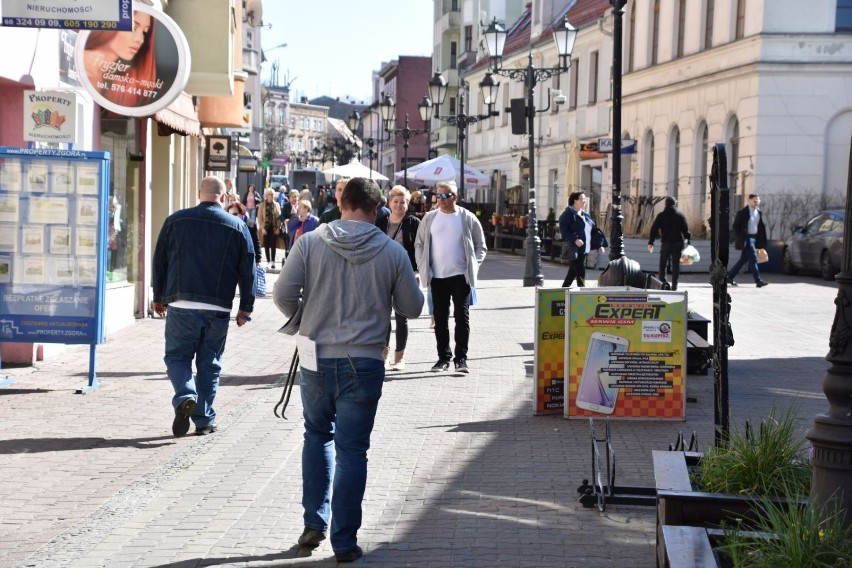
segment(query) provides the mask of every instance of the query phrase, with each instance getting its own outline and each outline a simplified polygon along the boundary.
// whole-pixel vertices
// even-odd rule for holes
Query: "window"
[[[667,189],[668,195],[678,198],[679,182],[680,140],[680,135],[679,128],[675,127],[671,134],[669,144],[669,186]]]
[[[503,89],[503,103],[502,108],[505,109],[510,107],[510,90],[508,87]],[[504,126],[509,123],[510,112],[500,112],[501,120],[501,125]]]
[[[660,12],[660,0],[655,0],[653,5],[652,26],[651,57],[651,65],[656,65],[658,62],[659,40]]]
[[[597,103],[598,77],[598,67],[599,55],[597,51],[593,51],[590,55],[589,89],[588,101],[589,105]]]
[[[746,0],[737,0],[736,24],[735,33],[735,39],[742,39],[744,36],[745,14],[745,8]]]
[[[293,130],[295,130],[296,124],[295,117],[291,117],[290,120],[290,128]]]
[[[570,109],[576,109],[578,102],[578,88],[579,82],[578,78],[580,70],[579,63],[579,59],[573,59],[571,65],[570,88]]]
[[[645,142],[643,145],[645,153],[644,156],[644,185],[642,189],[641,195],[646,196],[652,196],[654,193],[654,154],[655,150],[654,143],[654,137],[653,132],[648,131],[645,136]]]
[[[450,69],[457,69],[457,42],[454,41],[450,43]]]
[[[449,114],[452,115],[456,115],[457,111],[456,110],[456,96],[455,98],[454,96],[449,98]]]
[[[282,125],[285,124],[286,118],[286,107],[282,106],[278,108],[278,123]]]
[[[737,117],[733,117],[730,127],[730,134],[727,160],[729,167],[729,187],[734,195],[736,192],[737,184],[739,177],[739,159],[738,161],[740,142],[740,135]]]
[[[695,174],[697,178],[698,192],[696,202],[696,210],[702,219],[707,197],[709,147],[708,132],[707,124],[702,121],[696,130],[697,152],[695,156]]]
[[[714,5],[714,0],[706,0],[705,23],[705,28],[704,49],[711,49],[713,45]]]
[[[473,35],[473,29],[472,25],[467,25],[464,29],[464,51],[469,52],[473,51],[472,47]]]
[[[676,55],[677,58],[683,57],[684,53],[685,36],[686,6],[686,0],[679,0],[678,11],[678,21]]]
[[[838,32],[843,31],[847,32],[852,31],[852,0],[837,0],[836,17],[836,23],[835,28]]]

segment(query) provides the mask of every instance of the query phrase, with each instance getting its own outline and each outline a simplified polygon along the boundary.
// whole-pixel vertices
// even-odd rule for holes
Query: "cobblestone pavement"
[[[162,361],[164,319],[145,319],[113,335],[96,353],[101,389],[83,396],[73,393],[87,381],[88,347],[71,347],[33,368],[6,370],[16,381],[0,392],[0,566],[152,567],[336,565],[328,542],[303,559],[293,545],[302,529],[300,491],[301,410],[297,386],[285,421],[272,415],[294,347],[292,338],[275,332],[284,321],[268,297],[260,300],[250,325],[231,329],[217,405],[221,430],[212,436],[172,438],[171,388]],[[428,316],[412,322],[406,371],[388,374],[373,436],[360,542],[366,553],[360,563],[381,567],[604,566],[654,566],[654,507],[609,506],[604,513],[579,506],[576,489],[591,472],[588,422],[532,414],[533,289],[521,287],[524,258],[491,253],[483,267],[477,305],[471,312],[470,376],[429,373],[436,356]],[[732,320],[736,343],[730,352],[732,424],[765,416],[771,406],[798,400],[803,431],[826,405],[821,388],[837,286],[814,278],[767,275],[771,285],[760,290],[744,283],[733,291]],[[612,424],[618,484],[652,486],[651,449],[665,449],[680,432],[697,433],[702,449],[713,441],[713,376],[688,376],[687,422],[625,422]],[[711,291],[706,274],[691,274],[680,279],[692,309],[711,317]],[[559,286],[565,271],[561,265],[545,264],[546,286]]]

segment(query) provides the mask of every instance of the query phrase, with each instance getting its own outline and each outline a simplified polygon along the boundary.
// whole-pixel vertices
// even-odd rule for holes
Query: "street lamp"
[[[394,136],[402,136],[404,142],[403,146],[404,150],[403,167],[404,165],[404,186],[408,188],[408,179],[407,175],[408,165],[408,156],[409,140],[411,136],[430,132],[428,128],[418,129],[411,129],[409,126],[409,116],[407,112],[405,115],[405,126],[401,129],[394,128],[396,120],[395,115],[395,104],[393,100],[389,95],[385,94],[383,99],[379,106],[384,123],[385,131]],[[424,97],[418,105],[418,108],[421,120],[428,126],[432,116],[432,106],[431,101]]]
[[[459,109],[456,115],[440,115],[439,109],[443,103],[447,93],[447,82],[438,70],[428,84],[431,101],[427,99],[431,105],[434,100],[435,110],[434,118],[443,121],[452,126],[457,126],[457,144],[460,161],[460,184],[457,192],[461,200],[465,198],[465,142],[467,129],[469,125],[500,114],[491,110],[496,101],[499,85],[493,78],[492,73],[486,73],[484,78],[480,83],[480,92],[483,103],[487,109],[487,114],[469,115],[465,114],[465,98],[466,84],[462,84],[459,90]]]
[[[347,123],[351,131],[363,140],[363,123],[361,115],[359,112],[353,109],[352,113],[347,118]],[[373,131],[372,128],[370,137],[363,141],[368,145],[368,157],[370,165],[370,179],[372,179],[373,167],[373,161],[376,156],[373,150],[373,147],[378,140],[372,137]]]
[[[527,102],[525,110],[528,134],[529,188],[528,214],[529,218],[526,242],[526,265],[523,286],[542,286],[544,281],[542,270],[540,242],[537,223],[535,193],[536,189],[534,120],[536,112],[544,112],[550,108],[550,100],[547,109],[535,110],[534,92],[536,84],[568,70],[570,66],[570,58],[578,32],[576,28],[569,23],[566,17],[562,25],[554,28],[553,37],[559,57],[559,66],[551,68],[537,68],[533,67],[532,52],[529,55],[527,68],[511,69],[502,69],[502,54],[507,35],[506,29],[494,18],[489,26],[483,33],[491,60],[491,70],[498,75],[506,76],[516,81],[524,81],[527,87]]]

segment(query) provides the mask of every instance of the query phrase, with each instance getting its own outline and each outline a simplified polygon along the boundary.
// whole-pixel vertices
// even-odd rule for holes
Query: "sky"
[[[267,60],[263,65],[261,78],[265,85],[270,80],[273,61],[279,61],[278,86],[290,81],[291,97],[306,96],[310,99],[325,95],[358,102],[370,103],[372,72],[380,70],[382,63],[396,59],[401,55],[431,56],[433,47],[433,0],[368,0],[364,1],[342,0],[263,0],[263,23],[272,27],[261,29],[261,41]],[[285,42],[288,47],[271,49]]]

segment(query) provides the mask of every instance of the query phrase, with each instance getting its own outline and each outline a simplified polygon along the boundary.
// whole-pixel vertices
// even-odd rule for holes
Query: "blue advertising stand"
[[[88,385],[76,391],[82,394],[98,388],[96,370],[96,345],[104,342],[104,307],[107,240],[107,204],[109,184],[109,154],[104,152],[0,147],[0,342],[90,344]]]

